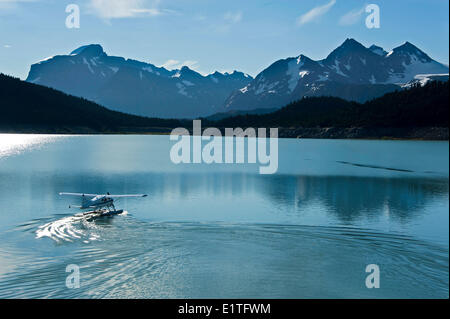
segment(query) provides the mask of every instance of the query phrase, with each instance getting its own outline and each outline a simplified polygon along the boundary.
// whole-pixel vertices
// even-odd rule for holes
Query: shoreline
[[[279,138],[310,139],[349,139],[372,140],[415,140],[438,141],[449,141],[449,127],[423,127],[401,128],[388,128],[376,127],[372,128],[358,127],[345,128],[333,127],[322,128],[318,127],[314,128],[305,128],[293,127],[289,128],[279,127]],[[138,128],[122,127],[115,129],[102,129],[98,130],[86,127],[41,127],[22,125],[24,126],[6,127],[0,127],[0,134],[26,134],[71,135],[170,135],[173,128],[163,127],[142,127]],[[224,135],[224,127],[219,129]],[[192,128],[187,128],[191,134],[192,134]]]
[[[281,128],[278,135],[282,138],[306,138],[329,139],[355,139],[386,140],[432,140],[442,141],[449,140],[449,127],[420,127],[404,128],[376,127],[372,128],[360,127],[345,128],[333,127],[327,128]]]

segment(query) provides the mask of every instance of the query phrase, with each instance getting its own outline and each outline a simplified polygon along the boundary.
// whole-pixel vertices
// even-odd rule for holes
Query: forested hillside
[[[69,132],[83,131],[106,132],[117,132],[135,130],[140,131],[145,128],[154,127],[174,127],[179,126],[181,121],[141,117],[113,111],[85,99],[71,96],[56,90],[22,81],[12,77],[0,74],[0,126],[14,131],[15,128],[27,128],[52,132],[60,132],[65,130]]]
[[[220,127],[235,127],[239,126],[246,127],[400,127],[448,127],[449,121],[449,82],[431,82],[422,87],[417,84],[409,89],[390,93],[362,104],[333,97],[307,97],[292,103],[274,113],[258,115],[243,115],[227,118],[214,123]]]

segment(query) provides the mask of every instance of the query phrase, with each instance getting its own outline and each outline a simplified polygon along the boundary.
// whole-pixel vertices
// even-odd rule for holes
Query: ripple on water
[[[128,216],[87,220],[81,216],[66,216],[45,220],[39,219],[21,226],[8,235],[22,234],[28,241],[31,233],[35,244],[33,248],[9,247],[0,244],[0,258],[5,257],[21,263],[20,267],[12,268],[0,275],[0,298],[35,298],[206,298],[284,298],[409,298],[448,297],[448,247],[442,247],[396,233],[384,233],[361,228],[259,224],[147,222]],[[372,263],[379,264],[381,271],[381,289],[366,289],[365,284],[365,266]],[[78,290],[65,288],[66,275],[65,267],[70,264],[80,265],[81,286]]]

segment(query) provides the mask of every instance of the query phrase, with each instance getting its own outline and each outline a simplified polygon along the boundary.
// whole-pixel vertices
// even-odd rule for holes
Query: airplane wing
[[[143,197],[147,197],[147,195],[145,194],[137,194],[123,195],[119,195],[101,194],[97,194],[69,193],[59,193],[59,195],[66,196],[76,196],[81,197],[83,196],[88,197],[105,196],[109,198],[118,198]]]
[[[74,196],[83,197],[81,196],[90,197],[94,197],[98,196],[98,194],[94,194],[78,193],[68,193],[63,192],[59,193],[59,195],[64,196]]]
[[[149,195],[145,194],[132,194],[130,195],[106,195],[107,197],[112,198],[119,198],[136,197],[146,197]]]

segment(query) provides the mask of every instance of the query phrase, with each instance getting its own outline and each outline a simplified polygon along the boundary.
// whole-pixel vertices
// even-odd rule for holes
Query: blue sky
[[[388,0],[384,1],[336,0],[274,0],[226,0],[221,1],[205,0],[27,0],[0,0],[0,72],[26,79],[30,65],[44,58],[58,54],[67,54],[81,45],[92,43],[100,43],[108,54],[122,56],[172,68],[187,65],[202,73],[238,70],[255,75],[278,59],[304,54],[314,59],[322,59],[349,36],[368,46],[374,43],[389,50],[408,40],[442,63],[449,64],[449,0]],[[364,7],[372,2],[380,7],[381,25],[380,29],[368,29],[365,24],[366,15]],[[65,25],[67,4],[78,4],[81,11],[80,29],[68,29]]]

